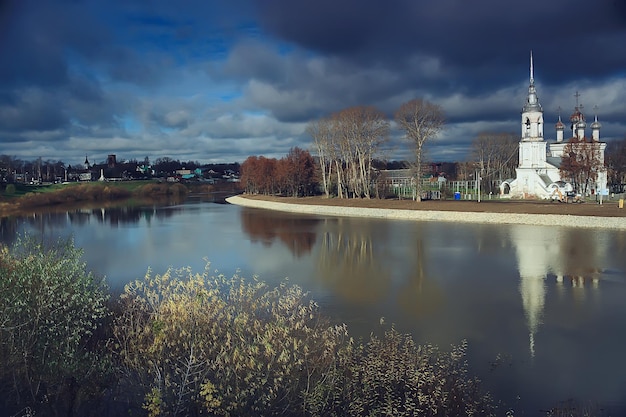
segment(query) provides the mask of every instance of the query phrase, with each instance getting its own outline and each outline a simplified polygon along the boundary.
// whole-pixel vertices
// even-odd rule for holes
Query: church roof
[[[601,128],[601,124],[600,123],[597,119],[597,115],[596,114],[594,122],[591,124],[591,128],[594,129],[599,129]]]
[[[557,168],[559,168],[561,164],[561,158],[559,157],[555,157],[549,156],[551,157],[546,157],[546,162],[551,165]]]
[[[562,122],[560,116],[556,124],[555,125],[556,129],[561,130],[565,128],[565,126]]]

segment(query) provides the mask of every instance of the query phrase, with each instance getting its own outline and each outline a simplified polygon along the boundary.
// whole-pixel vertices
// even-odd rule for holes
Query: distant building
[[[521,114],[521,140],[519,144],[519,162],[516,171],[516,178],[503,181],[500,187],[501,195],[505,197],[522,198],[550,198],[557,190],[563,192],[572,191],[572,186],[567,178],[561,178],[560,169],[564,148],[568,142],[563,140],[563,135],[565,127],[561,120],[560,116],[555,126],[556,130],[556,140],[548,142],[544,138],[544,129],[543,110],[538,98],[534,81],[532,53],[530,59],[530,82],[527,99]],[[584,139],[590,143],[597,143],[600,161],[604,164],[604,155],[606,143],[600,141],[600,124],[597,119],[591,124],[592,138],[585,138],[585,118],[581,110],[582,106],[577,103],[574,112],[570,118],[572,134],[572,138]],[[605,169],[599,173],[596,183],[592,186],[591,193],[598,192],[606,193],[607,187],[607,174]]]

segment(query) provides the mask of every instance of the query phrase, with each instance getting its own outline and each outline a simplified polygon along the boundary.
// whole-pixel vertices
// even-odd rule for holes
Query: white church
[[[564,141],[565,126],[562,122],[560,115],[556,124],[556,141],[544,141],[544,129],[543,110],[538,98],[534,82],[533,61],[531,52],[530,61],[530,80],[527,99],[521,114],[521,140],[519,144],[519,161],[516,170],[516,178],[503,181],[500,187],[500,193],[502,198],[528,198],[549,199],[554,197],[557,192],[565,193],[569,191],[582,191],[574,190],[567,178],[561,178],[559,170],[564,148],[569,141]],[[598,144],[599,158],[603,166],[606,143],[600,141],[600,132],[601,124],[597,121],[597,114],[594,121],[591,125],[591,139],[585,137],[586,124],[584,115],[581,110],[582,106],[577,103],[574,112],[570,117],[571,127],[571,138],[585,139],[589,142],[593,141]],[[607,194],[607,174],[605,169],[599,172],[595,185],[590,188],[590,193]]]

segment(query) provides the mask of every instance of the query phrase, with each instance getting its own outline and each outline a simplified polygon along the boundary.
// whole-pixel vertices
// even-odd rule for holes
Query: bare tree
[[[415,167],[417,178],[414,194],[414,200],[421,201],[421,176],[423,149],[425,143],[436,136],[442,128],[444,123],[444,116],[442,108],[438,105],[432,103],[422,99],[414,99],[401,105],[395,114],[395,119],[398,124],[400,129],[405,133],[406,139],[412,142],[415,159]]]
[[[561,161],[560,170],[561,177],[570,179],[575,189],[581,193],[588,194],[591,186],[595,183],[598,177],[598,173],[604,168],[600,154],[601,151],[599,142],[583,138],[572,137],[563,149],[563,156]]]
[[[322,185],[323,191],[327,198],[330,197],[330,185],[331,181],[333,164],[331,147],[332,143],[331,126],[331,121],[327,118],[323,118],[307,124],[306,132],[312,137],[316,149],[320,166]]]
[[[323,187],[326,195],[330,196],[334,170],[338,198],[350,197],[360,197],[371,198],[373,162],[380,150],[382,144],[388,139],[389,123],[382,112],[371,106],[356,106],[334,113],[327,118],[310,123],[307,128],[307,132],[313,138],[318,155]]]
[[[609,179],[611,185],[614,192],[624,192],[624,184],[626,184],[626,137],[620,140],[607,143],[606,156]]]
[[[361,197],[370,198],[372,162],[381,146],[388,138],[389,123],[385,118],[383,113],[371,106],[355,106],[343,110],[333,115],[333,134],[338,140],[340,155],[345,167],[345,177],[349,192],[354,197]]]
[[[493,187],[494,181],[500,181],[512,177],[516,166],[519,143],[517,137],[511,133],[496,133],[482,132],[474,140],[472,144],[472,160],[476,162],[481,173],[481,176],[486,182],[488,192],[494,192]]]

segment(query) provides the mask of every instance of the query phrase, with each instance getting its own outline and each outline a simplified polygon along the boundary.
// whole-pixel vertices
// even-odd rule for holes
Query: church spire
[[[533,85],[534,85],[534,73],[533,64],[533,60],[532,49],[530,52],[530,84]]]
[[[534,79],[534,64],[532,50],[530,53],[530,81],[528,89],[528,93],[526,103],[523,107],[522,114],[522,141],[532,141],[543,140],[543,110],[537,95]]]
[[[525,112],[537,111],[541,112],[542,110],[541,106],[538,99],[534,82],[534,73],[533,56],[531,50],[530,57],[530,82],[528,92],[527,102],[523,110]]]

